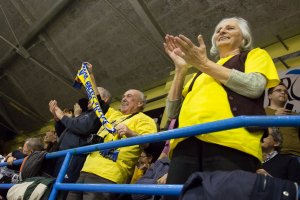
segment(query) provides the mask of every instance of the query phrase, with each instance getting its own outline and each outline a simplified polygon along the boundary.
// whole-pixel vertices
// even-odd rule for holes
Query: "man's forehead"
[[[132,94],[130,95],[136,95],[134,96],[138,95],[139,92],[137,90],[131,89],[127,91],[124,93],[124,97],[126,95]]]

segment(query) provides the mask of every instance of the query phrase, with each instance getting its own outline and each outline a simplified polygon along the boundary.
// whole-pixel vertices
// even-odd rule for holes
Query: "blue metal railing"
[[[149,143],[167,140],[175,138],[187,137],[202,134],[235,128],[256,126],[261,127],[266,127],[275,126],[279,127],[288,126],[300,126],[300,116],[241,116],[237,117],[213,122],[177,129],[136,137],[111,142],[70,149],[47,154],[45,159],[57,158],[55,157],[66,156],[58,176],[54,185],[49,199],[55,199],[58,190],[86,191],[95,192],[107,192],[135,194],[168,195],[179,195],[183,185],[140,185],[134,184],[130,185],[126,184],[69,184],[61,183],[65,174],[72,154],[79,154],[108,149],[147,143]],[[0,188],[8,188],[13,184],[0,184]],[[14,161],[14,164],[21,164],[22,160]],[[0,167],[6,165],[6,163],[1,163]]]

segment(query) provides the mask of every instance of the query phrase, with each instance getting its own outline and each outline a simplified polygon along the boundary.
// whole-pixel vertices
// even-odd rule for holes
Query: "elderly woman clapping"
[[[247,21],[241,18],[234,17],[224,19],[219,22],[212,37],[212,43],[211,54],[219,58],[216,63],[207,57],[206,47],[202,35],[198,36],[199,45],[195,45],[192,41],[183,35],[176,36],[166,35],[164,46],[166,52],[175,63],[175,74],[167,101],[167,109],[170,119],[179,116],[179,127],[183,127],[230,118],[241,115],[264,115],[263,102],[265,88],[273,87],[279,83],[278,75],[272,60],[267,52],[259,48],[252,49],[252,38]],[[258,129],[238,128],[199,135],[194,137],[174,139],[171,142],[171,149],[172,153],[170,169],[167,182],[174,184],[183,184],[191,173],[198,171],[231,170],[238,169],[255,172],[257,165],[262,160],[262,153],[260,145],[260,141],[263,131]],[[200,71],[183,86],[186,73],[189,65]]]

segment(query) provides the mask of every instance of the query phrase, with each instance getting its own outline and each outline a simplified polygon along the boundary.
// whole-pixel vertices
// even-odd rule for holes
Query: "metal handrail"
[[[300,116],[242,116],[192,126],[165,131],[153,134],[149,134],[137,137],[130,138],[104,143],[81,147],[47,154],[46,159],[56,158],[57,157],[66,156],[57,179],[54,185],[49,199],[55,199],[58,190],[66,190],[107,192],[124,193],[131,193],[159,195],[179,195],[183,185],[143,185],[133,184],[129,185],[125,184],[70,184],[61,183],[65,174],[71,155],[76,154],[82,154],[101,150],[121,147],[167,140],[175,138],[188,137],[213,132],[230,129],[244,127],[253,127],[251,126],[263,127],[278,126],[276,127],[293,126],[300,126]],[[13,161],[13,164],[21,164],[21,160]],[[6,165],[6,163],[1,163],[0,167]],[[11,184],[5,184],[6,187]]]

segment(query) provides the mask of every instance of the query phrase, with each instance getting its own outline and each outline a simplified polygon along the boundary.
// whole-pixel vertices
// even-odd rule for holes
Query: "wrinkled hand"
[[[164,45],[165,52],[167,53],[174,63],[177,70],[178,69],[183,69],[183,70],[187,68],[188,67],[188,63],[181,57],[176,54],[175,51],[177,52],[181,52],[180,48],[179,48],[176,46],[174,36],[170,35],[167,34],[165,37],[165,43],[163,43]]]
[[[202,35],[200,35],[197,37],[199,44],[199,46],[196,46],[196,45],[192,43],[192,41],[183,35],[180,35],[175,37],[175,45],[179,47],[181,51],[175,50],[175,53],[182,58],[189,64],[196,67],[197,66],[202,67],[206,66],[206,64],[208,61],[206,50],[206,48]]]
[[[166,184],[166,180],[167,180],[168,173],[166,173],[166,174],[162,176],[162,177],[157,180],[157,184]]]
[[[121,123],[122,124],[118,124],[116,127],[116,128],[119,138],[122,138],[122,136],[131,137],[135,136],[134,132],[129,129],[126,125]]]
[[[291,111],[284,108],[278,108],[275,113],[275,115],[290,115],[291,113]]]

